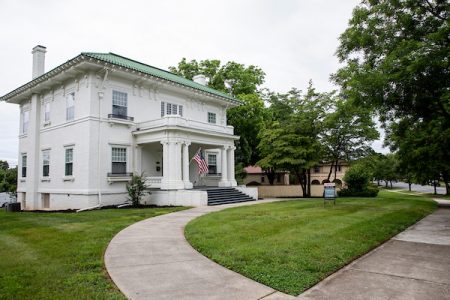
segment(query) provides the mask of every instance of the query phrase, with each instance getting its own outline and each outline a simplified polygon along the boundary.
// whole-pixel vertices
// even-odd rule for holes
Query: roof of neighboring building
[[[264,173],[264,172],[261,167],[257,166],[248,166],[244,168],[244,169],[247,174],[260,174]],[[289,173],[286,171],[278,171],[275,173]]]
[[[102,62],[111,64],[120,67],[132,70],[165,80],[190,88],[223,98],[235,104],[239,104],[242,102],[230,95],[225,93],[203,85],[175,74],[131,59],[112,53],[105,53],[83,52],[80,55],[49,71],[7,94],[1,97],[0,100],[7,100],[23,90],[28,89],[41,82],[61,72],[66,66],[68,67],[73,65],[74,61],[79,61],[88,58],[95,59]]]

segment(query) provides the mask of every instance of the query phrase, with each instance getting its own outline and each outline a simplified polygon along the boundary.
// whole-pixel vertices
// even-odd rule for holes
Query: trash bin
[[[19,202],[13,202],[15,203],[10,203],[6,204],[5,209],[8,212],[20,212],[21,210],[21,203]]]

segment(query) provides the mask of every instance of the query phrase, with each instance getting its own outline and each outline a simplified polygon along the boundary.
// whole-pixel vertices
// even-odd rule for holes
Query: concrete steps
[[[209,206],[225,204],[237,203],[257,200],[241,192],[234,188],[228,187],[224,187],[222,188],[210,188],[206,189],[208,196],[208,204]]]

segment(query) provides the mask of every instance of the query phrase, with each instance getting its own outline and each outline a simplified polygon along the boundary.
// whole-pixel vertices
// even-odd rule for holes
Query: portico
[[[201,186],[209,186],[232,187],[236,186],[234,163],[234,153],[235,149],[234,142],[238,137],[218,131],[198,131],[194,129],[167,125],[158,130],[141,128],[133,132],[135,143],[134,155],[135,159],[134,167],[136,173],[143,173],[147,178],[147,185],[149,189],[172,190],[189,190]],[[197,164],[192,159],[200,148],[204,151],[207,163],[217,163],[217,165],[210,165],[210,173],[199,176]],[[179,117],[177,121],[184,122],[183,118]],[[174,122],[172,115],[169,121]],[[208,124],[204,123],[206,129]]]

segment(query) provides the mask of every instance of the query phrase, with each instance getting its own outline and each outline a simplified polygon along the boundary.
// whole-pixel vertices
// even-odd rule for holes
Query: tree
[[[228,62],[222,65],[220,60],[204,60],[200,61],[194,60],[188,61],[184,58],[179,62],[177,67],[169,67],[170,71],[191,80],[195,75],[202,74],[206,76],[208,80],[208,86],[223,92],[229,93],[243,102],[243,105],[228,109],[228,123],[233,126],[235,130],[235,134],[240,136],[239,140],[236,144],[236,162],[247,165],[256,163],[259,159],[256,148],[259,143],[258,132],[261,130],[264,118],[264,103],[259,93],[258,87],[264,83],[265,73],[258,67],[252,65],[248,66],[234,62]]]
[[[271,173],[277,170],[288,170],[296,176],[302,187],[304,197],[310,196],[310,168],[319,162],[321,155],[321,145],[318,137],[322,124],[326,108],[326,102],[322,94],[316,93],[311,83],[306,94],[302,95],[300,91],[293,89],[286,94],[272,94],[270,97],[271,104],[270,108],[271,112],[271,119],[267,122],[265,127],[260,133],[260,142],[258,146],[262,159],[257,164]]]
[[[415,164],[414,168],[417,177],[441,177],[449,185],[448,155],[450,119],[450,72],[448,56],[450,52],[449,40],[450,26],[448,19],[448,2],[439,0],[415,1],[411,0],[395,1],[382,0],[378,1],[363,1],[354,11],[348,27],[341,36],[337,56],[346,65],[331,77],[341,86],[344,94],[361,106],[373,108],[379,112],[383,125],[388,131],[387,140],[393,150],[398,150],[401,160],[407,159],[410,164]],[[425,164],[421,161],[413,161],[412,157],[424,159]],[[414,131],[405,127],[413,124]],[[431,154],[427,159],[423,153]],[[414,133],[420,138],[413,138]],[[426,137],[431,133],[432,138]]]
[[[332,95],[328,95],[330,103],[334,103],[333,111],[326,116],[324,122],[324,130],[321,134],[321,140],[324,147],[324,158],[332,164],[327,178],[329,181],[334,167],[334,179],[336,179],[336,172],[338,164],[341,160],[350,161],[360,158],[371,152],[370,142],[378,138],[379,135],[372,117],[370,110],[359,107],[347,100],[338,99],[334,100]]]
[[[1,170],[5,170],[9,169],[9,165],[7,161],[3,160],[0,160],[0,168]]]

